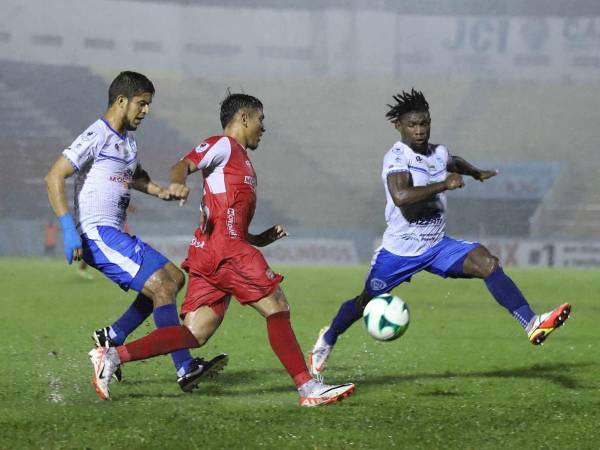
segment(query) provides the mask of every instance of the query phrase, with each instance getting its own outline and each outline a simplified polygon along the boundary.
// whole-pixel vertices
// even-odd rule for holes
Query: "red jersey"
[[[203,207],[206,219],[204,226],[196,229],[194,237],[189,246],[187,257],[181,267],[189,273],[189,280],[185,299],[181,309],[182,316],[204,305],[214,305],[227,301],[232,294],[242,303],[251,303],[257,301],[274,292],[283,277],[271,270],[261,252],[246,241],[249,225],[254,215],[256,203],[256,175],[245,149],[232,138],[225,136],[214,136],[207,139],[184,157],[193,162],[203,173],[204,178]]]
[[[198,228],[195,234],[196,238],[205,240],[238,239],[245,240],[249,226],[254,214],[256,205],[256,174],[245,149],[231,137],[223,136],[213,136],[207,139],[186,155],[185,159],[192,161],[202,173],[204,178],[204,189],[202,203],[206,220],[205,225],[203,229]]]

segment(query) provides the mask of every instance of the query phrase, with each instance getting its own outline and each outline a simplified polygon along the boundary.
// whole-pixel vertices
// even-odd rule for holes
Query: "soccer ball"
[[[405,333],[409,325],[409,310],[407,304],[398,297],[390,294],[382,294],[370,300],[366,306],[363,313],[363,317],[365,325],[369,334],[377,340],[384,341],[389,341],[397,339]]]

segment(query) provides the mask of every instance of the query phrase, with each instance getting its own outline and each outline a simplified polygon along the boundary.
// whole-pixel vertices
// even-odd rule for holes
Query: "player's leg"
[[[200,347],[204,345],[216,331],[221,324],[225,313],[229,305],[230,297],[225,295],[221,300],[209,306],[201,306],[196,309],[185,314],[184,325],[188,327],[196,339]],[[205,360],[201,358],[194,358],[192,365],[192,369],[181,376],[177,380],[180,387],[184,392],[191,392],[203,378],[211,378],[217,375],[228,363],[228,354],[220,354],[209,360]]]
[[[342,334],[356,322],[360,320],[366,304],[374,297],[390,291],[419,271],[423,270],[430,256],[426,254],[419,257],[408,258],[396,255],[381,247],[375,252],[372,260],[371,267],[366,279],[364,288],[360,295],[344,302],[340,307],[329,326],[322,328],[316,342],[308,357],[310,373],[317,377],[322,376],[326,362],[338,338]]]
[[[365,289],[359,295],[342,303],[337,313],[334,317],[330,325],[323,327],[320,331],[317,340],[308,355],[308,367],[311,375],[321,380],[325,369],[327,360],[331,353],[339,335],[343,334],[346,330],[362,317],[362,312],[367,303],[372,297]]]
[[[290,320],[290,307],[283,292],[278,285],[273,292],[259,300],[249,304],[266,318],[268,336],[271,347],[294,382],[300,395],[300,406],[315,406],[335,402],[352,394],[355,386],[351,383],[340,385],[325,385],[318,381],[313,379],[309,373],[300,347],[292,328]]]
[[[503,271],[498,258],[491,254],[488,249],[481,245],[452,240],[448,248],[458,248],[463,247],[468,253],[461,255],[459,250],[450,252],[457,258],[449,265],[446,276],[457,277],[470,277],[483,279],[489,291],[498,303],[506,309],[519,323],[525,330],[531,342],[536,345],[541,343],[555,329],[563,324],[570,314],[570,305],[564,304],[552,311],[538,316],[532,309],[520,290],[509,276]],[[468,244],[475,245],[469,249]]]

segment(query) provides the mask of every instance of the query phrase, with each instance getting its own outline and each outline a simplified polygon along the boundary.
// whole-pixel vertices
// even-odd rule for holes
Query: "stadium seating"
[[[252,159],[258,173],[260,201],[255,220],[260,224],[279,222],[310,229],[348,228],[369,229],[376,234],[383,230],[383,188],[380,176],[382,155],[399,136],[384,116],[392,93],[414,86],[424,91],[430,101],[433,121],[432,142],[444,142],[455,152],[468,159],[480,161],[555,161],[563,163],[563,171],[544,202],[521,220],[531,221],[531,233],[541,235],[598,237],[600,191],[596,150],[587,136],[599,121],[597,95],[591,85],[568,83],[559,84],[478,80],[378,80],[230,78],[226,79],[187,77],[168,73],[151,75],[157,89],[152,111],[138,134],[142,163],[160,182],[167,179],[169,166],[204,137],[221,132],[217,109],[228,88],[257,95],[265,104],[267,132]],[[95,69],[2,61],[0,79],[0,125],[0,155],[5,162],[0,169],[0,176],[13,187],[14,197],[1,203],[1,211],[22,218],[46,217],[49,212],[41,179],[61,148],[69,144],[74,137],[103,112],[108,84],[115,73]],[[160,221],[172,220],[173,210],[151,200],[137,196],[140,217]],[[563,104],[577,105],[566,114]],[[187,208],[184,214],[195,216],[195,208]],[[191,182],[198,188],[199,177]]]

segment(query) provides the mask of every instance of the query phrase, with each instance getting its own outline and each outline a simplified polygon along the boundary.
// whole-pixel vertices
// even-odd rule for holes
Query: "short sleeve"
[[[384,179],[391,174],[401,172],[409,172],[409,156],[406,152],[404,148],[395,146],[384,156],[383,173]]]
[[[228,160],[231,153],[231,145],[227,137],[222,137],[215,141],[208,140],[203,142],[182,158],[192,161],[196,165],[199,170],[211,169],[221,165]]]
[[[70,162],[77,171],[84,165],[95,158],[97,151],[100,138],[97,132],[90,130],[86,130],[85,132],[75,139],[71,145],[62,152],[62,153]]]

